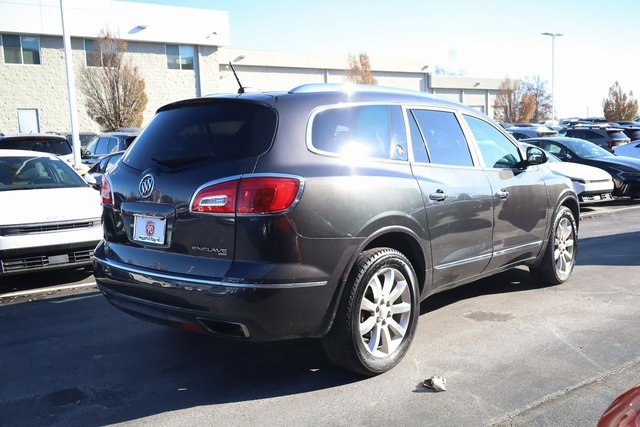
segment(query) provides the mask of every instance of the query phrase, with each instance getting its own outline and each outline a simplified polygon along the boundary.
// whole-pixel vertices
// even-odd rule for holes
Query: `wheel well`
[[[568,207],[572,212],[577,225],[579,226],[580,215],[580,211],[579,204],[575,199],[571,198],[566,198],[562,203],[562,205]]]
[[[407,234],[399,232],[392,232],[378,237],[367,244],[363,251],[373,248],[380,247],[388,247],[397,250],[405,255],[411,263],[415,271],[418,281],[419,293],[421,294],[425,285],[426,272],[425,257],[422,249],[416,240]]]

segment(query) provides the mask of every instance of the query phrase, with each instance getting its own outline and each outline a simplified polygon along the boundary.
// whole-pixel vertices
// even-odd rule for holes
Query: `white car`
[[[623,145],[618,146],[613,148],[614,154],[621,156],[640,158],[640,140],[636,140]]]
[[[588,203],[613,200],[612,191],[614,187],[613,179],[609,173],[599,168],[581,164],[569,162],[564,162],[550,152],[544,151],[549,160],[545,165],[555,174],[569,178],[572,182],[575,191],[578,196],[580,203]],[[526,143],[520,142],[526,148],[535,146]]]
[[[0,277],[4,275],[67,267],[90,266],[95,247],[102,237],[101,217],[102,211],[100,194],[86,184],[80,175],[64,161],[52,154],[32,151],[0,149],[0,237]]]

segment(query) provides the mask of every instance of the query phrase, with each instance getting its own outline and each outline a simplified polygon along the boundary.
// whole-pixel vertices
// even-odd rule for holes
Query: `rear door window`
[[[427,153],[431,163],[454,166],[473,166],[473,161],[465,138],[459,123],[454,113],[445,111],[438,111],[415,109],[412,112],[416,120],[423,138],[426,145]]]
[[[594,131],[585,131],[584,134],[584,139],[592,140],[593,139],[603,139],[604,137],[603,135]]]
[[[160,111],[128,150],[123,160],[125,164],[136,169],[143,170],[155,164],[171,167],[183,166],[192,162],[205,159],[222,162],[256,156],[268,151],[275,133],[277,118],[276,113],[269,107],[252,103],[223,101],[192,104],[186,103]]]

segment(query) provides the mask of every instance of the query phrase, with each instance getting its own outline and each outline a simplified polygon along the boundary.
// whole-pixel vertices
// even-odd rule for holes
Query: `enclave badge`
[[[154,179],[152,175],[150,174],[146,174],[141,180],[139,184],[139,193],[141,197],[146,198],[150,195],[153,190],[154,186]]]

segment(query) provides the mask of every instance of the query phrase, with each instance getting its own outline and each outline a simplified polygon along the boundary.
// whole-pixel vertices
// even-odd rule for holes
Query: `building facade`
[[[63,15],[66,32],[70,37],[73,69],[76,88],[84,68],[98,65],[92,57],[96,39],[101,31],[108,31],[127,42],[126,58],[135,65],[145,82],[148,101],[144,116],[143,125],[149,121],[160,106],[176,100],[216,93],[237,91],[238,85],[229,64],[233,65],[243,85],[266,91],[287,90],[305,83],[345,83],[348,58],[341,56],[244,50],[228,48],[230,36],[228,13],[224,11],[155,5],[113,0],[63,0],[64,12],[62,16],[59,0],[0,0],[0,92],[0,133],[67,131],[71,130],[62,22]],[[418,90],[462,102],[492,116],[492,108],[501,79],[444,76],[430,73],[434,66],[419,59],[371,58],[372,71],[379,85]],[[80,130],[99,132],[99,126],[87,114],[83,95],[76,89],[77,118]]]

